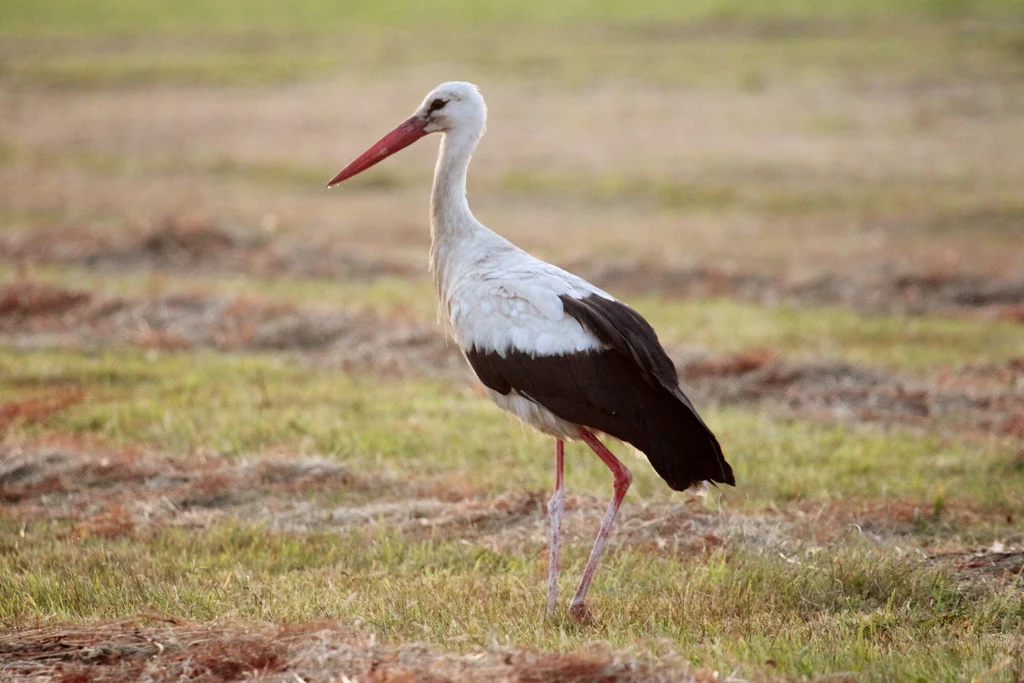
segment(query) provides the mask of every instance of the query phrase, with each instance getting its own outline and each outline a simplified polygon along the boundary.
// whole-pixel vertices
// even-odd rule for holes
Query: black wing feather
[[[580,424],[630,443],[646,454],[656,470],[673,489],[681,490],[705,480],[734,484],[733,474],[715,437],[678,386],[678,374],[650,326],[637,312],[621,303],[595,296],[580,300],[562,296],[564,310],[608,347],[602,350],[551,356],[536,356],[513,348],[501,354],[491,350],[470,349],[465,356],[486,387],[504,395],[514,390],[567,421]]]
[[[670,390],[678,385],[677,371],[658,340],[656,332],[642,316],[626,304],[594,295],[581,299],[577,299],[561,294],[560,299],[566,312],[605,344],[632,357],[642,372],[648,377]]]
[[[594,295],[581,299],[575,299],[566,295],[560,295],[565,311],[605,344],[622,353],[632,356],[640,370],[652,384],[656,382],[672,394],[693,412],[694,417],[703,422],[695,407],[679,386],[677,370],[661,344],[653,327],[635,310],[622,302]]]

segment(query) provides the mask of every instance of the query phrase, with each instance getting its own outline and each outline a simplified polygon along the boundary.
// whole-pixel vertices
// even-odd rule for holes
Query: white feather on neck
[[[463,129],[447,132],[443,136],[434,175],[430,206],[431,241],[430,254],[430,268],[434,282],[438,319],[451,335],[449,303],[451,280],[459,258],[459,246],[466,244],[471,233],[490,232],[474,218],[466,197],[466,182],[469,163],[483,131]]]

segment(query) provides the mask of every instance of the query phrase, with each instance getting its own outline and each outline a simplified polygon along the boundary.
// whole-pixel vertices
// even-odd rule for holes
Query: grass
[[[227,158],[186,159],[169,157],[145,159],[133,158],[88,150],[66,151],[54,154],[40,149],[14,155],[11,165],[23,170],[42,172],[76,171],[107,176],[115,178],[143,174],[147,176],[204,175],[214,179],[227,176],[249,183],[269,183],[277,186],[290,185],[308,189],[317,187],[320,176],[314,170],[278,165],[253,163],[244,165]]]
[[[889,16],[944,17],[952,16],[995,17],[1019,15],[1019,6],[1011,0],[983,0],[975,3],[962,0],[900,0],[896,2],[843,0],[823,8],[811,0],[788,0],[782,3],[748,0],[706,0],[682,5],[664,0],[648,3],[641,7],[619,0],[590,3],[579,0],[554,5],[540,2],[478,4],[467,0],[444,0],[426,7],[391,0],[375,3],[343,2],[326,5],[310,0],[296,0],[285,5],[271,2],[253,4],[240,0],[141,5],[122,0],[96,0],[87,8],[71,0],[64,0],[41,4],[26,0],[9,0],[0,16],[0,23],[8,35],[85,33],[104,34],[159,32],[195,32],[198,25],[203,30],[236,33],[268,31],[330,32],[358,28],[403,25],[408,27],[440,24],[496,28],[513,23],[573,25],[581,21],[688,22],[722,19],[770,20],[806,18],[838,20],[876,19]]]
[[[430,323],[435,317],[432,286],[424,278],[419,281],[391,276],[362,280],[295,278],[266,279],[220,273],[183,275],[172,272],[136,272],[106,273],[74,266],[30,266],[30,280],[61,287],[85,289],[104,296],[134,297],[141,292],[151,296],[172,296],[179,295],[243,297],[248,296],[276,303],[300,305],[311,310],[334,310],[363,311],[388,316],[407,316]],[[9,265],[0,265],[0,284],[17,283],[25,275]]]
[[[67,622],[151,612],[195,620],[238,619],[291,623],[331,618],[363,625],[389,644],[427,639],[465,650],[498,642],[562,650],[579,647],[598,637],[613,648],[628,647],[651,658],[684,651],[692,664],[714,666],[739,661],[742,675],[771,674],[806,676],[821,671],[855,671],[867,680],[887,680],[895,670],[907,679],[954,680],[983,673],[1007,659],[1019,669],[1020,628],[1024,622],[1024,598],[1020,592],[979,588],[967,591],[947,575],[909,558],[900,559],[850,538],[846,548],[823,555],[799,555],[797,560],[746,548],[702,557],[624,549],[610,554],[597,583],[594,607],[602,617],[591,629],[564,622],[545,625],[541,617],[543,562],[532,547],[525,553],[494,551],[454,541],[416,541],[378,527],[338,534],[267,534],[260,529],[231,521],[198,532],[172,528],[127,538],[81,540],[60,523],[3,521],[6,548],[0,568],[0,620],[13,627],[43,614]],[[585,560],[580,548],[569,551],[565,591]]]
[[[620,295],[651,321],[664,344],[674,347],[712,349],[719,354],[763,347],[794,359],[831,358],[857,364],[882,367],[922,376],[950,367],[1004,362],[1024,355],[1024,339],[1016,322],[935,315],[862,314],[842,307],[768,307],[724,298],[689,300],[624,294]],[[271,301],[319,308],[369,312],[385,317],[399,316],[429,324],[436,320],[431,283],[389,276],[366,281],[324,280],[266,280],[242,276],[153,274],[102,274],[75,267],[32,268],[33,279],[69,288],[82,288],[110,296],[137,296],[140,291],[152,296],[171,296],[181,294],[264,297]],[[24,276],[15,269],[0,265],[0,281],[13,282]]]
[[[283,49],[267,53],[201,53],[191,52],[162,54],[140,53],[64,56],[39,60],[17,62],[6,69],[7,80],[15,85],[25,85],[87,89],[140,86],[162,83],[169,85],[182,84],[251,86],[295,81],[336,70],[340,56],[333,53],[289,52]]]
[[[729,167],[713,161],[699,163],[699,177],[687,178],[693,171],[644,175],[634,171],[596,173],[584,167],[565,170],[542,170],[534,166],[509,168],[494,175],[481,173],[474,177],[473,192],[499,204],[510,197],[547,205],[577,203],[679,214],[683,216],[714,214],[759,215],[776,222],[814,221],[847,223],[851,217],[887,216],[900,220],[885,230],[890,234],[925,232],[941,236],[955,231],[962,223],[970,223],[974,231],[994,240],[1010,240],[1024,216],[1024,207],[1012,179],[994,179],[982,187],[961,169],[931,170],[925,175],[872,180],[843,177],[820,178],[815,172],[769,165]],[[0,143],[0,167],[45,174],[68,171],[113,177],[146,175],[173,178],[205,176],[210,182],[229,181],[321,196],[325,172],[323,167],[299,165],[280,160],[242,161],[228,153],[148,157],[85,149],[18,148]],[[349,191],[392,193],[399,189],[422,191],[428,179],[422,170],[393,164],[354,179]],[[36,222],[45,226],[53,223],[53,212],[39,214]],[[152,83],[150,75],[139,73],[139,82]],[[248,63],[256,75],[269,70]],[[85,69],[93,74],[103,72],[88,64]]]
[[[682,179],[663,174],[647,177],[633,173],[594,174],[584,167],[569,171],[509,170],[496,182],[501,190],[527,197],[552,201],[581,200],[598,204],[648,205],[663,211],[684,213],[740,210],[792,220],[811,217],[826,221],[828,216],[866,214],[914,216],[924,214],[940,218],[997,212],[992,229],[996,234],[1005,229],[997,214],[1006,213],[1006,223],[1019,221],[1024,214],[1024,206],[1009,185],[1000,187],[998,181],[979,189],[975,181],[955,172],[943,177],[931,171],[927,181],[905,174],[899,180],[871,181],[866,179],[822,178],[809,170],[803,177],[792,177],[793,170],[780,167],[718,169],[711,163],[699,163],[700,175],[692,179]]]
[[[697,500],[667,490],[648,465],[614,444],[636,477],[591,595],[594,624],[541,617],[547,561],[542,504],[552,485],[552,439],[521,428],[462,380],[347,372],[314,364],[316,354],[146,350],[98,339],[76,348],[48,348],[39,334],[30,349],[0,344],[0,624],[12,634],[37,624],[103,626],[142,614],[182,622],[311,628],[324,621],[394,646],[420,642],[473,656],[494,644],[552,652],[598,647],[647,661],[680,660],[750,681],[849,676],[861,680],[1024,680],[1024,586],[1017,565],[998,575],[994,558],[1020,556],[1024,479],[1020,435],[954,431],[956,416],[918,428],[778,417],[778,410],[700,404],[736,471],[738,488],[722,487]],[[1020,272],[1018,234],[1024,213],[1011,141],[1020,109],[1024,13],[1018,0],[780,0],[517,3],[228,0],[142,3],[125,0],[4,0],[0,10],[0,128],[0,237],[82,230],[117,241],[136,226],[194,213],[214,226],[281,226],[261,237],[274,247],[328,243],[402,267],[424,250],[427,165],[383,165],[341,193],[323,194],[322,182],[384,123],[354,111],[360,105],[392,109],[392,94],[452,76],[482,82],[496,116],[474,170],[470,196],[482,219],[526,246],[567,261],[720,265],[726,273],[831,274],[841,286],[851,272],[976,273],[1002,281]],[[801,361],[836,360],[940,383],[964,366],[999,362],[1000,400],[992,419],[1012,418],[1020,382],[1009,362],[1024,356],[1020,323],[953,315],[875,315],[839,307],[766,306],[723,298],[696,300],[622,292],[654,325],[667,346],[730,352],[764,348]],[[205,257],[203,272],[115,269],[111,264],[0,262],[0,284],[30,279],[127,299],[178,295],[246,297],[321,311],[369,311],[385,325],[434,322],[432,294],[426,275],[358,280],[250,276],[253,255],[239,251],[228,265]],[[568,452],[569,521],[561,592],[572,591],[610,487],[607,468],[577,443]],[[80,480],[66,472],[23,486],[7,465],[47,449],[93,457],[89,476],[128,461],[123,478]],[[526,499],[522,515],[443,525],[428,517],[361,519],[359,511],[436,496],[444,515]],[[324,483],[270,484],[246,463],[320,457],[344,464],[344,474]],[[166,120],[147,111],[153,92],[182,110]],[[176,511],[152,516],[149,495]],[[82,677],[104,676],[102,661]]]
[[[119,447],[143,444],[181,456],[210,451],[234,456],[278,450],[301,454],[329,454],[356,468],[442,478],[473,471],[472,484],[482,492],[493,494],[523,488],[543,491],[550,487],[550,439],[524,429],[485,400],[457,384],[423,380],[391,380],[307,368],[265,356],[102,350],[82,355],[58,351],[0,352],[0,391],[13,398],[32,396],[58,387],[84,389],[87,399],[36,425],[25,425],[18,430],[31,439],[54,432],[94,439]],[[799,500],[824,501],[839,498],[891,497],[930,501],[950,495],[973,500],[979,509],[1015,512],[1022,503],[1014,493],[1024,488],[1024,472],[1011,466],[1013,443],[993,439],[929,437],[911,431],[822,425],[798,420],[776,421],[746,407],[707,411],[709,423],[716,429],[744,486],[720,493],[727,504],[752,509]],[[569,465],[572,490],[606,496],[609,475],[595,458],[573,456]],[[632,500],[664,500],[671,494],[647,465],[637,465]]]
[[[723,299],[708,301],[665,301],[640,297],[631,302],[640,312],[649,317],[663,339],[682,344],[693,344],[722,351],[764,347],[802,358],[831,357],[858,364],[875,365],[916,373],[934,371],[939,368],[1004,361],[1021,355],[1024,349],[1019,325],[1012,322],[974,320],[931,315],[918,317],[863,314],[839,307],[769,308]]]
[[[586,168],[542,170],[534,166],[508,169],[495,176],[480,174],[474,177],[473,190],[488,198],[503,200],[510,196],[544,204],[585,202],[591,205],[637,208],[680,214],[739,212],[768,216],[775,220],[829,220],[854,215],[905,216],[906,230],[919,230],[922,215],[934,224],[928,231],[942,233],[965,221],[995,238],[1008,237],[1024,217],[1024,207],[1012,181],[995,180],[983,188],[957,168],[923,177],[903,176],[897,181],[818,177],[810,170],[793,177],[793,170],[780,166],[723,167],[715,162],[700,162],[700,177],[686,178],[693,171],[641,175],[636,172],[596,173]],[[227,180],[313,194],[322,194],[325,169],[280,161],[242,161],[226,153],[197,156],[131,156],[96,150],[19,149],[0,144],[0,165],[37,173],[69,170],[113,177],[141,174],[171,178],[202,175],[213,181]],[[352,191],[393,192],[398,189],[423,189],[428,179],[422,170],[392,164],[353,180]],[[152,83],[152,77],[140,72],[139,82]],[[90,64],[85,69],[94,75],[98,71]],[[257,66],[253,73],[268,72]]]
[[[576,33],[566,42],[552,28],[534,32],[514,28],[496,53],[488,35],[464,37],[439,28],[423,32],[393,28],[377,44],[347,33],[341,41],[313,38],[305,51],[295,46],[302,36],[270,34],[258,47],[206,47],[218,41],[199,36],[197,46],[110,48],[106,38],[90,38],[97,43],[68,53],[47,43],[16,52],[1,66],[5,80],[13,86],[93,90],[102,88],[192,84],[246,87],[320,79],[353,72],[351,53],[359,53],[359,69],[385,75],[457,61],[461,78],[483,82],[512,78],[573,88],[588,88],[612,81],[676,88],[705,88],[757,92],[784,81],[820,85],[838,76],[855,85],[899,74],[912,79],[957,77],[970,80],[993,67],[1009,76],[1021,74],[1014,55],[1017,48],[1005,26],[989,22],[976,29],[960,30],[934,25],[896,30],[882,39],[853,29],[822,36],[811,29],[782,37],[748,36],[736,38],[724,30],[727,40],[691,41],[671,35],[634,35],[620,28],[598,27]],[[451,45],[445,60],[422,62],[422,52],[411,48],[424,41]],[[712,26],[710,34],[722,31]]]
[[[9,52],[2,66],[6,81],[17,85],[86,88],[166,83],[255,85],[303,79],[353,69],[390,72],[426,62],[461,64],[468,78],[527,77],[530,81],[582,85],[613,79],[667,85],[729,86],[743,90],[763,88],[780,76],[815,81],[839,73],[855,79],[883,72],[914,70],[919,75],[960,73],[970,78],[980,64],[1000,64],[1002,69],[1018,70],[1011,27],[1024,18],[1013,0],[902,0],[897,3],[837,3],[824,8],[805,0],[792,0],[782,5],[751,0],[711,0],[683,5],[666,2],[647,3],[642,8],[618,0],[596,3],[473,3],[457,0],[421,7],[399,2],[322,4],[304,0],[287,4],[233,0],[144,7],[122,0],[106,0],[84,7],[68,0],[41,3],[13,0],[0,9],[0,34],[21,42],[21,48]],[[445,45],[444,51],[423,51],[422,44]],[[500,50],[494,50],[496,32],[501,34]]]

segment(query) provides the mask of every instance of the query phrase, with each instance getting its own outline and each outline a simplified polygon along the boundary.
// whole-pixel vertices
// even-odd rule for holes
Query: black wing
[[[672,488],[681,490],[703,480],[734,484],[734,477],[716,439],[679,387],[676,369],[658,341],[654,330],[636,311],[621,303],[594,296],[582,300],[561,296],[566,312],[610,348],[601,350],[550,356],[534,356],[514,348],[501,355],[493,351],[472,348],[466,355],[477,376],[489,388],[506,396],[512,390],[544,407],[562,419],[591,428],[630,443],[646,454],[653,466]]]
[[[619,352],[631,356],[648,382],[659,384],[666,390],[674,394],[701,419],[692,404],[679,387],[677,370],[661,344],[653,327],[636,311],[624,303],[594,295],[579,300],[565,295],[559,296],[566,312],[601,341]]]

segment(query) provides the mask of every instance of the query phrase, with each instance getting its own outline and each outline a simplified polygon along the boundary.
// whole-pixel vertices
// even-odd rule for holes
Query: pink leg
[[[618,510],[632,481],[632,474],[589,430],[581,428],[580,438],[590,446],[612,472],[614,480],[614,494],[603,520],[585,570],[576,593],[570,604],[570,615],[579,620],[589,619],[589,611],[584,602],[599,560]]]
[[[564,471],[564,441],[559,438],[556,442],[556,484],[554,493],[547,506],[549,514],[551,530],[549,556],[549,566],[548,595],[546,613],[550,617],[554,612],[557,596],[557,583],[560,565],[561,525],[565,504]]]

